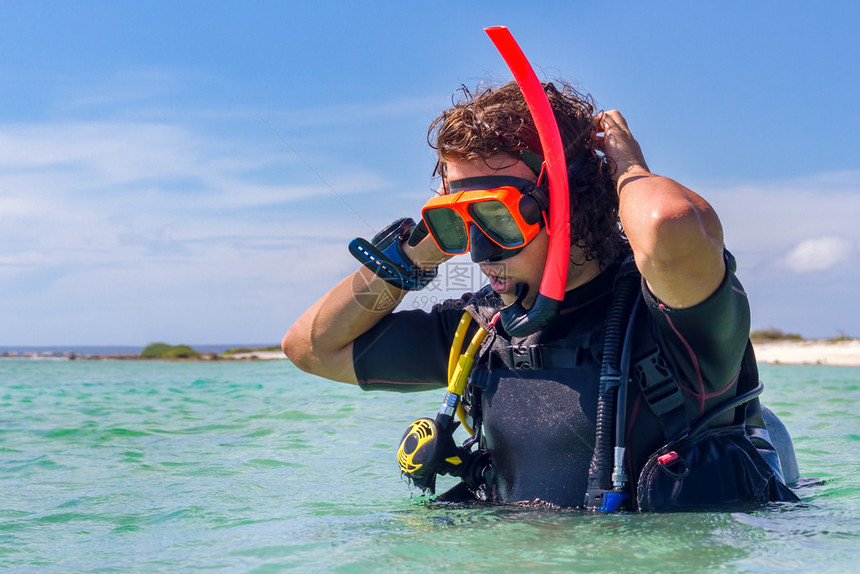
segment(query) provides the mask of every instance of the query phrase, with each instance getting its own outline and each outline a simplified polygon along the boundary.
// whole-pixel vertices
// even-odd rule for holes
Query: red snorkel
[[[484,28],[486,32],[507,64],[521,90],[535,124],[543,151],[549,182],[549,221],[547,229],[549,240],[547,257],[538,296],[530,309],[526,311],[521,304],[521,297],[514,303],[501,310],[502,325],[510,335],[522,337],[537,332],[556,315],[564,296],[568,272],[570,248],[570,220],[569,191],[566,159],[558,126],[542,85],[522,51],[507,28],[502,26]]]

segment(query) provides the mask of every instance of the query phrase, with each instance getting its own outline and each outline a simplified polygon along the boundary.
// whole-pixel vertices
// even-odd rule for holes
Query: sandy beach
[[[239,353],[235,353],[221,357],[222,359],[237,360],[277,360],[282,359],[286,360],[285,354],[280,350],[274,350],[270,351],[266,350],[258,350]]]
[[[754,343],[755,354],[760,363],[781,364],[812,364],[846,366],[860,366],[860,339],[848,339],[846,340],[814,340],[763,342]]]

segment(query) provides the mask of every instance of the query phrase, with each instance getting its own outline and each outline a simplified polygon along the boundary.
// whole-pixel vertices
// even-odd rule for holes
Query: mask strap
[[[544,167],[544,161],[542,157],[528,148],[520,150],[520,158],[534,173],[540,180]]]

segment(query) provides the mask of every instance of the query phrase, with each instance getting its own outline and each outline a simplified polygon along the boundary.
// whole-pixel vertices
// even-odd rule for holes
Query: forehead
[[[453,160],[446,163],[446,181],[453,181],[473,177],[497,175],[512,176],[535,182],[537,178],[532,170],[523,161],[507,156],[494,156],[496,157],[475,161]]]

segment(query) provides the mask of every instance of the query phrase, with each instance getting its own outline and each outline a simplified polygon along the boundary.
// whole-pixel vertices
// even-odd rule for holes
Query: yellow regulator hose
[[[448,370],[448,391],[462,398],[474,361],[475,354],[489,332],[482,327],[478,328],[465,352],[460,354],[466,336],[466,332],[472,320],[470,313],[464,313],[456,330],[449,355]],[[456,413],[464,428],[473,437],[475,432],[467,422],[465,410],[460,399],[457,404]]]

